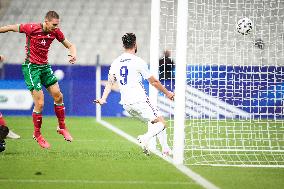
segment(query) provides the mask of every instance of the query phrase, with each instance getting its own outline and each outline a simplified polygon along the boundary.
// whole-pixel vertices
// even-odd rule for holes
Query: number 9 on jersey
[[[127,84],[127,80],[128,72],[127,66],[122,66],[120,69],[120,74],[121,78],[120,81],[121,85],[126,85]]]

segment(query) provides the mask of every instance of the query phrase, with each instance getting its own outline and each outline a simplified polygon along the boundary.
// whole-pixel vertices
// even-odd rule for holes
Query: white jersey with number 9
[[[147,63],[143,60],[141,58],[129,53],[124,53],[115,59],[111,65],[109,72],[109,76],[114,76],[119,87],[121,95],[121,99],[120,103],[123,104],[133,104],[139,102],[145,102],[148,98],[146,92],[142,83],[142,78],[147,79],[153,75],[149,71]]]

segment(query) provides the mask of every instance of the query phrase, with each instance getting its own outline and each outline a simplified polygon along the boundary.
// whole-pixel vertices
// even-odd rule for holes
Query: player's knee
[[[156,119],[150,122],[153,124],[162,124],[164,127],[165,129],[167,127],[164,120],[162,119],[156,118],[158,119]]]
[[[63,94],[60,92],[59,92],[54,95],[54,99],[55,103],[62,103],[63,101]]]
[[[152,121],[150,122],[153,124],[160,122],[161,123],[165,126],[163,127],[166,127],[165,121],[163,117],[161,116]]]

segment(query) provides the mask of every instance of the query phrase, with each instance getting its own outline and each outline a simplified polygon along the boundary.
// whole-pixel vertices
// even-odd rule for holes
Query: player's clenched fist
[[[75,64],[76,60],[77,60],[76,57],[77,56],[68,55],[69,59],[69,63],[74,64]]]
[[[3,55],[0,55],[0,62],[3,62],[5,58]]]

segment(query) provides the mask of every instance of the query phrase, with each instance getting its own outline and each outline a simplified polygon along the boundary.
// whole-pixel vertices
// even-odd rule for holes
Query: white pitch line
[[[47,180],[41,179],[34,180],[36,179],[0,179],[0,183],[3,182],[11,182],[16,183],[14,182],[21,183],[63,183],[82,184],[134,184],[132,185],[139,184],[160,185],[192,185],[195,183],[189,182],[179,182],[161,181],[133,181],[111,180],[110,181],[106,180],[67,180],[51,179]]]
[[[179,170],[193,180],[198,184],[207,189],[220,189],[212,183],[193,171],[187,167],[183,165],[176,165],[173,163],[173,159],[170,157],[165,157],[157,150],[151,150],[151,152],[165,160],[176,167]],[[105,127],[109,129],[119,135],[125,138],[131,142],[136,144],[140,146],[136,139],[123,131],[119,129],[107,122],[102,120],[97,120],[97,122],[101,124]]]
[[[112,142],[113,140],[104,139],[100,140],[102,139],[99,140],[95,139],[79,139],[75,138],[75,142],[99,142],[97,141],[102,142]],[[29,141],[34,142],[35,140],[31,138],[22,138],[18,139],[8,139],[6,140],[15,141]],[[49,141],[54,141],[67,142],[64,139],[60,138],[61,139],[57,138],[45,138]],[[125,143],[122,141],[120,142],[118,143]]]

